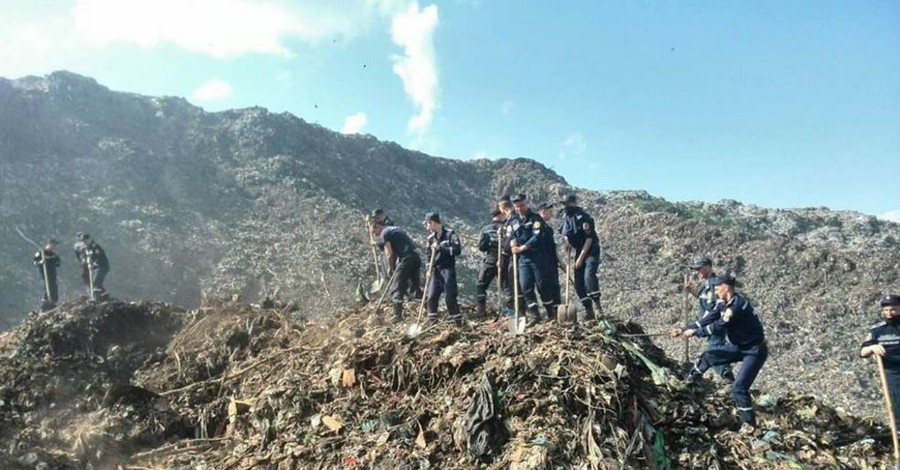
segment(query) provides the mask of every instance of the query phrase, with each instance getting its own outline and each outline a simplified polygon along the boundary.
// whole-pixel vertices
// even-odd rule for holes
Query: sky
[[[457,159],[531,157],[554,169],[574,185],[597,190],[640,189],[671,200],[734,200],[769,207],[819,207],[855,210],[900,221],[900,4],[897,0],[835,1],[633,1],[399,0],[0,0],[0,76],[10,78],[67,70],[90,76],[112,89],[152,95],[181,96],[209,111],[252,106],[290,113],[339,132],[368,134],[434,155]]]

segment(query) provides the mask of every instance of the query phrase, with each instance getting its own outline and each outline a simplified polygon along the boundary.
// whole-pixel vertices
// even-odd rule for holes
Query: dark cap
[[[500,197],[499,202],[510,202],[511,200],[510,196],[509,194],[505,194]]]
[[[427,214],[425,219],[422,224],[432,221],[437,223],[441,223],[440,217],[438,212],[432,212]]]
[[[900,296],[896,295],[886,295],[881,299],[880,304],[881,307],[892,306],[900,306]]]
[[[553,209],[555,206],[555,204],[553,203],[542,203],[536,208],[539,210],[549,209]]]
[[[511,202],[515,203],[527,201],[527,197],[524,193],[520,193],[513,197]]]
[[[563,206],[573,205],[577,203],[577,196],[573,194],[571,194],[564,197],[564,198],[560,200],[560,204],[565,205]]]
[[[490,215],[492,218],[500,216],[502,213],[503,212],[498,209],[495,209],[491,211]]]
[[[694,270],[698,270],[702,267],[712,267],[712,260],[708,257],[704,256],[695,260],[691,265],[690,268]]]
[[[56,239],[52,238],[48,240],[47,244],[49,244],[58,245],[58,241]]]
[[[80,238],[81,240],[85,240],[90,238],[90,235],[87,233],[82,233],[81,237]]]
[[[727,275],[720,276],[716,278],[715,285],[720,285],[725,284],[733,287],[736,285],[737,281],[734,275],[730,274],[725,274]]]
[[[81,231],[77,232],[76,231],[75,237],[76,239],[81,240],[83,235],[83,232],[79,232]]]
[[[382,208],[378,208],[378,209],[373,210],[370,215],[370,217],[374,218],[384,214],[384,210]]]

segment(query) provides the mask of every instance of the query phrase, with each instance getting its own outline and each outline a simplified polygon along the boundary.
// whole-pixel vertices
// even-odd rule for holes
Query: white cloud
[[[218,79],[214,79],[203,84],[193,92],[192,96],[195,100],[202,101],[215,101],[230,97],[233,93],[233,89],[227,82]]]
[[[434,32],[439,22],[437,5],[430,5],[422,9],[416,1],[410,3],[407,9],[394,15],[391,24],[391,35],[393,42],[403,48],[405,54],[392,56],[394,73],[400,77],[404,86],[404,90],[419,110],[408,122],[409,131],[423,135],[431,124],[434,111],[438,108],[439,88],[435,49],[433,39]]]
[[[880,219],[893,222],[900,223],[900,209],[896,210],[892,210],[876,216]]]
[[[341,132],[345,134],[358,134],[367,126],[367,117],[365,113],[362,112],[358,112],[354,114],[346,117],[344,121],[343,127]]]
[[[506,100],[502,103],[501,107],[501,111],[503,115],[508,115],[514,107],[515,103],[513,100]]]
[[[586,140],[581,132],[575,132],[566,137],[561,144],[559,156],[560,159],[573,158],[581,157],[585,153],[587,146]]]

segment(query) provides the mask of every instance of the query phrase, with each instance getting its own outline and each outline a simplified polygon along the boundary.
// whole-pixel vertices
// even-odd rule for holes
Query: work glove
[[[671,328],[669,335],[673,338],[676,338],[682,335],[684,331],[680,328]]]

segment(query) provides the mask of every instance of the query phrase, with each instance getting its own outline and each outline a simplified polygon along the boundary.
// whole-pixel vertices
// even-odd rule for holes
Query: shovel
[[[377,302],[375,310],[375,314],[380,316],[381,311],[381,307],[383,302],[386,297],[388,290],[387,286],[392,285],[394,280],[398,273],[399,269],[395,269],[390,278],[388,284],[384,288],[378,302]]]
[[[888,387],[886,375],[882,357],[877,355],[876,356],[878,369],[882,385],[882,390],[884,397],[887,416],[891,431],[894,454],[893,452],[895,463],[894,468],[900,467],[900,443],[898,443],[898,439],[896,422],[894,416],[893,406],[890,397],[890,392]]]
[[[690,321],[691,311],[691,304],[690,306],[691,299],[689,294],[685,292],[685,317],[683,324],[687,325]],[[684,364],[691,364],[690,355],[690,347],[688,338],[684,337]],[[689,278],[686,273],[684,276],[684,281],[683,285],[687,285]]]
[[[572,274],[573,266],[574,252],[570,249],[569,251],[570,255],[566,267],[565,282],[566,280],[565,298],[566,296],[565,304],[557,306],[557,322],[560,324],[564,324],[577,319],[577,307],[576,307],[570,303],[571,295],[570,296],[573,273]]]
[[[41,262],[43,273],[43,277],[45,289],[46,297],[47,301],[49,302],[51,298],[45,255],[44,254],[44,249],[38,244],[32,240],[26,237],[22,231],[16,226],[15,229],[22,238],[33,245],[37,247],[40,255]]]
[[[412,338],[416,337],[421,333],[423,329],[421,325],[422,314],[424,313],[427,296],[427,294],[434,269],[434,263],[437,251],[433,249],[431,253],[429,265],[426,275],[425,290],[423,293],[417,317],[416,323],[410,326],[407,331],[407,335]]]
[[[373,262],[375,267],[376,279],[369,285],[369,294],[375,294],[382,290],[384,277],[383,273],[381,272],[378,254],[375,245],[375,241],[372,232],[372,227],[369,222],[369,218],[365,217],[365,221],[370,242],[370,246],[373,258]]]
[[[524,316],[520,316],[519,309],[520,304],[519,299],[518,268],[517,255],[514,251],[512,254],[513,272],[514,313],[514,315],[509,324],[509,332],[515,335],[523,333],[526,327],[526,319]]]

